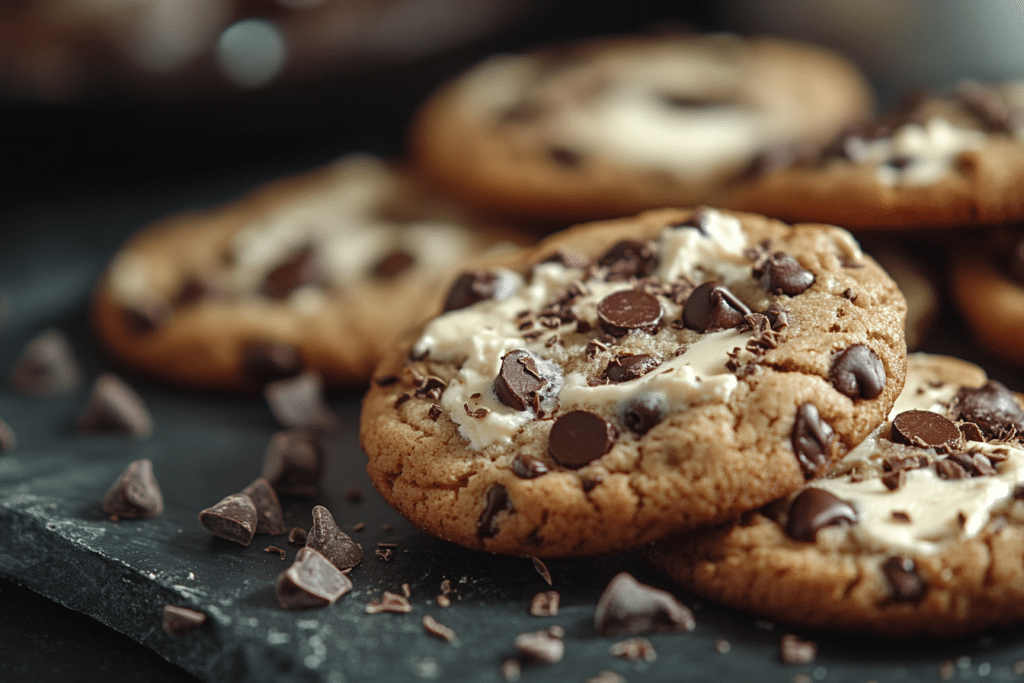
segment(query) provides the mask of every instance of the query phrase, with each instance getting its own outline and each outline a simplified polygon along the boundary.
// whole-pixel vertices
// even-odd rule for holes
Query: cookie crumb
[[[559,610],[560,596],[557,591],[548,591],[536,594],[532,599],[529,612],[532,616],[545,617],[556,616]]]
[[[817,652],[817,644],[811,641],[804,640],[793,634],[787,634],[782,636],[780,647],[780,652],[782,663],[789,665],[798,665],[811,663],[815,660]]]
[[[521,664],[516,658],[511,658],[505,660],[502,664],[501,670],[502,676],[505,681],[517,681],[521,675]]]
[[[633,662],[640,661],[652,662],[656,660],[657,655],[652,643],[648,639],[639,637],[629,639],[615,643],[611,646],[609,651],[612,656],[619,657]]]
[[[287,554],[285,550],[276,546],[270,545],[265,548],[264,551],[269,554],[277,553],[282,561],[286,559]]]
[[[375,614],[383,612],[404,613],[411,613],[412,607],[407,598],[389,591],[384,591],[381,600],[373,600],[365,606],[365,614]]]
[[[731,645],[728,641],[723,639],[720,639],[715,642],[715,650],[720,654],[727,654],[731,649]]]
[[[453,642],[456,638],[456,634],[452,629],[438,622],[431,615],[424,615],[422,622],[424,628],[427,632],[448,642]]]
[[[449,598],[444,595],[438,595],[436,599],[438,606],[444,608],[449,607],[451,603]]]

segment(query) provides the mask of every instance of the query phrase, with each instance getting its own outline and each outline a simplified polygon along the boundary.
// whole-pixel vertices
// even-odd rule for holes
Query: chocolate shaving
[[[535,569],[550,587],[552,584],[552,579],[549,571],[544,563],[538,558],[531,556],[531,560]]]
[[[380,600],[373,600],[365,606],[365,614],[376,614],[384,612],[399,613],[408,613],[412,611],[412,607],[407,598],[389,591],[384,591]]]

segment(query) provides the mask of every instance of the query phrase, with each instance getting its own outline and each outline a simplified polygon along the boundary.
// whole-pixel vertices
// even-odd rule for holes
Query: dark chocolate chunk
[[[45,330],[29,341],[12,368],[9,377],[9,386],[13,391],[23,394],[37,396],[50,396],[70,393],[80,386],[82,379],[82,373],[69,341],[63,332],[55,328]]]
[[[443,306],[443,312],[461,309],[481,301],[495,297],[499,289],[499,275],[495,272],[484,270],[473,270],[462,273],[455,281],[449,291]]]
[[[793,634],[787,634],[782,636],[780,644],[780,657],[783,664],[790,665],[802,665],[811,663],[815,660],[817,652],[817,646],[814,642],[802,639]]]
[[[951,405],[951,415],[955,419],[975,423],[989,439],[1007,439],[1024,436],[1024,411],[1016,401],[1013,393],[998,381],[991,380],[981,387],[976,389],[964,387],[959,390]]]
[[[428,410],[428,416],[431,420],[436,422],[439,418],[442,415],[443,411],[440,405],[436,403],[433,403]]]
[[[945,459],[935,461],[935,468],[937,475],[944,480],[954,480],[963,479],[969,477],[968,472],[959,464],[953,460]]]
[[[788,320],[789,312],[779,302],[772,302],[763,313],[767,319],[772,330],[779,331],[788,327]]]
[[[143,335],[155,331],[167,321],[171,314],[171,308],[165,301],[157,300],[139,301],[123,307],[121,312],[126,326],[132,334]]]
[[[625,280],[636,277],[643,277],[651,274],[656,268],[658,264],[658,255],[655,245],[650,242],[635,240],[622,240],[611,247],[598,259],[598,264],[608,270],[608,280]]]
[[[861,344],[856,344],[849,347],[835,357],[829,374],[832,385],[841,393],[854,400],[858,398],[874,399],[882,392],[886,384],[886,374],[883,364],[873,350]]]
[[[287,297],[298,288],[310,285],[322,285],[327,283],[327,274],[316,253],[312,246],[307,245],[296,252],[287,260],[276,267],[267,275],[259,290],[263,296],[273,299],[282,299]]]
[[[914,561],[910,558],[902,556],[893,556],[881,565],[881,569],[890,587],[891,594],[893,601],[905,601],[912,602],[920,600],[925,594],[927,586],[917,571]]]
[[[200,611],[168,604],[162,609],[162,628],[169,635],[173,637],[179,637],[187,635],[195,631],[205,623],[207,618],[206,614]]]
[[[499,531],[497,516],[502,512],[514,513],[515,508],[506,488],[500,484],[494,484],[487,492],[485,506],[478,519],[476,526],[476,534],[480,539],[493,538]]]
[[[906,469],[897,469],[883,475],[881,478],[883,485],[889,490],[894,491],[899,489],[905,484],[906,478]]]
[[[789,508],[786,529],[787,535],[796,540],[807,542],[814,542],[820,529],[830,526],[852,525],[857,523],[859,518],[857,511],[848,503],[822,488],[808,487],[795,497]]]
[[[312,509],[312,526],[307,536],[306,547],[315,550],[325,557],[341,571],[350,569],[360,563],[363,557],[363,550],[355,541],[338,527],[331,514],[325,507],[318,505]]]
[[[946,460],[957,464],[968,474],[973,477],[994,475],[996,471],[989,460],[982,453],[970,453],[961,452],[950,454]]]
[[[667,407],[664,395],[658,393],[646,392],[634,396],[622,406],[622,422],[633,432],[640,435],[646,434],[649,430],[662,421],[667,416]]]
[[[737,327],[743,323],[745,316],[753,312],[723,285],[713,282],[705,282],[694,289],[687,300],[683,310],[682,319],[685,327],[700,332],[713,332]]]
[[[263,475],[279,495],[312,496],[318,492],[324,463],[324,453],[319,440],[315,433],[308,430],[296,429],[276,432],[271,438],[266,449],[263,464]]]
[[[706,207],[698,207],[689,218],[682,222],[671,226],[674,228],[694,228],[705,237],[710,237],[710,233],[707,227],[712,218],[711,210]]]
[[[12,451],[16,448],[17,444],[16,434],[6,422],[0,419],[0,454]]]
[[[321,554],[309,548],[300,548],[292,565],[278,576],[275,586],[275,590],[280,606],[284,609],[292,610],[317,608],[332,604],[345,594],[352,590],[353,585],[350,579]]]
[[[533,457],[521,454],[517,454],[512,462],[512,471],[518,477],[524,479],[533,479],[548,473],[549,469],[543,462]]]
[[[308,534],[305,530],[299,527],[294,527],[289,531],[288,538],[288,544],[295,546],[305,546]]]
[[[293,377],[272,381],[265,384],[263,390],[264,396],[272,414],[281,426],[287,428],[307,427],[313,429],[330,430],[336,425],[337,417],[324,401],[324,382],[319,373],[307,371]]]
[[[899,414],[892,420],[891,437],[892,442],[920,448],[933,448],[940,452],[950,453],[959,446],[962,439],[961,432],[952,421],[934,412],[918,410],[910,410]]]
[[[121,519],[132,519],[156,516],[163,513],[164,503],[161,490],[154,475],[151,461],[145,458],[130,463],[106,493],[102,503],[102,508],[109,516]]]
[[[214,535],[240,544],[247,547],[255,534],[258,518],[256,507],[248,496],[241,494],[231,494],[223,499],[213,506],[202,511],[199,515],[199,521],[204,528]]]
[[[656,297],[640,289],[630,289],[612,293],[601,300],[597,307],[599,322],[604,330],[614,336],[623,336],[633,329],[638,329],[649,334],[654,334],[660,326],[663,314],[661,306]]]
[[[816,406],[808,402],[800,405],[797,410],[791,437],[792,447],[806,479],[812,479],[821,467],[827,464],[831,458],[831,446],[835,435],[832,427],[822,420]]]
[[[287,344],[263,340],[255,340],[244,343],[241,347],[239,353],[239,367],[244,379],[255,384],[262,385],[267,382],[287,378],[298,374],[303,370],[304,364],[301,354],[295,347]]]
[[[256,533],[274,535],[279,535],[287,532],[288,528],[284,521],[281,506],[277,495],[268,481],[261,477],[256,479],[239,493],[247,496],[252,500],[257,512],[257,520]]]
[[[622,571],[611,580],[597,603],[594,622],[596,634],[609,636],[632,635],[651,632],[685,632],[694,630],[695,621],[691,610],[682,604],[670,593],[638,582],[633,576]]]
[[[814,274],[803,268],[793,256],[781,251],[774,251],[754,270],[755,277],[759,278],[762,289],[773,294],[783,294],[793,296],[803,293],[815,282]]]
[[[557,616],[560,602],[560,594],[556,591],[550,591],[538,593],[532,599],[529,612],[532,616],[544,617]]]
[[[660,361],[652,356],[645,354],[621,354],[611,358],[602,375],[612,383],[619,383],[636,379],[652,371],[660,365]]]
[[[613,426],[596,414],[585,411],[572,411],[558,417],[552,426],[549,436],[548,451],[552,458],[561,465],[575,469],[583,466],[599,458],[609,451],[617,438],[617,434]]]
[[[967,441],[983,442],[986,440],[984,435],[980,428],[975,424],[971,422],[964,422],[958,425],[958,426],[964,439]]]
[[[519,657],[525,662],[536,664],[553,664],[558,662],[563,658],[565,647],[563,640],[553,635],[547,630],[531,632],[519,634],[515,639],[515,647]]]
[[[374,266],[373,271],[374,276],[380,279],[392,279],[396,277],[409,269],[415,264],[415,260],[414,256],[403,250],[399,249],[390,253],[385,256]]]
[[[446,382],[440,378],[435,376],[429,376],[423,378],[417,387],[414,391],[414,396],[421,399],[438,400],[441,396],[447,386]]]
[[[140,439],[148,437],[153,431],[153,421],[140,395],[119,377],[107,372],[96,379],[84,406],[76,418],[75,429],[82,434],[124,434]]]
[[[528,352],[524,350],[514,350],[504,356],[500,371],[494,382],[494,389],[497,396],[502,403],[518,411],[522,411],[532,407],[534,397],[548,382],[540,376],[535,358]]]

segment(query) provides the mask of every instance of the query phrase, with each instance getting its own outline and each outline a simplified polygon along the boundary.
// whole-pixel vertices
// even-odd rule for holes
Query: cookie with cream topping
[[[443,311],[385,356],[362,406],[361,437],[372,482],[393,507],[429,533],[466,546],[501,553],[540,556],[588,555],[634,547],[676,531],[724,521],[793,491],[823,470],[882,423],[903,384],[905,302],[893,283],[844,230],[820,225],[791,226],[759,216],[705,209],[657,209],[632,218],[581,225],[548,238],[535,247],[464,273],[452,285]]]
[[[427,308],[436,305],[446,278],[466,260],[519,238],[514,232],[476,220],[461,207],[429,190],[413,174],[364,154],[351,154],[324,168],[262,186],[246,197],[207,212],[178,215],[152,225],[131,238],[114,257],[95,291],[91,314],[100,341],[119,362],[148,375],[188,387],[242,392],[305,370],[317,371],[331,387],[350,387],[365,384],[384,349]]]
[[[950,357],[910,354],[905,388],[891,411],[889,421],[846,456],[831,473],[790,496],[719,528],[662,540],[643,551],[654,564],[685,587],[707,597],[787,623],[905,637],[917,635],[955,636],[1024,620],[1024,414],[1022,397],[989,380],[979,367]]]
[[[526,54],[494,56],[477,65],[434,95],[423,107],[412,127],[411,146],[414,159],[425,173],[470,202],[513,215],[560,222],[621,216],[652,208],[722,202],[730,186],[761,153],[783,145],[822,146],[846,126],[871,114],[872,98],[867,83],[853,64],[824,48],[767,37],[748,39],[726,34],[616,37],[558,46]]]

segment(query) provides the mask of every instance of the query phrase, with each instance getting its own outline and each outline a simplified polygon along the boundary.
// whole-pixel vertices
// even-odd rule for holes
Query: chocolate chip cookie
[[[723,521],[787,494],[818,475],[881,424],[902,387],[905,372],[904,301],[894,284],[844,230],[820,225],[792,226],[759,216],[705,209],[659,209],[631,218],[582,225],[551,237],[531,248],[456,277],[440,314],[387,354],[364,401],[360,433],[372,481],[393,507],[428,532],[469,547],[502,553],[541,556],[587,555],[633,547],[673,532]]]
[[[413,155],[423,172],[469,201],[514,215],[568,221],[628,215],[644,209],[722,202],[728,188],[760,154],[779,147],[821,146],[848,125],[870,114],[873,102],[865,80],[850,62],[821,48],[770,38],[682,34],[606,39],[553,47],[528,54],[494,56],[468,71],[429,100],[414,123],[411,138]]]
[[[368,379],[383,350],[428,307],[435,303],[446,276],[463,261],[516,235],[476,221],[451,202],[427,191],[413,175],[365,155],[350,155],[323,169],[264,186],[243,199],[211,211],[173,217],[143,230],[120,249],[96,290],[92,314],[96,333],[113,356],[127,366],[175,384],[206,389],[243,391],[308,370],[321,374],[329,386],[357,386]]]
[[[982,369],[954,358],[913,354],[909,358],[906,385],[884,426],[847,454],[832,472],[792,495],[720,528],[666,539],[644,550],[650,559],[676,581],[706,597],[788,623],[905,637],[922,634],[949,637],[1024,620],[1024,401],[1000,383],[987,380]]]

